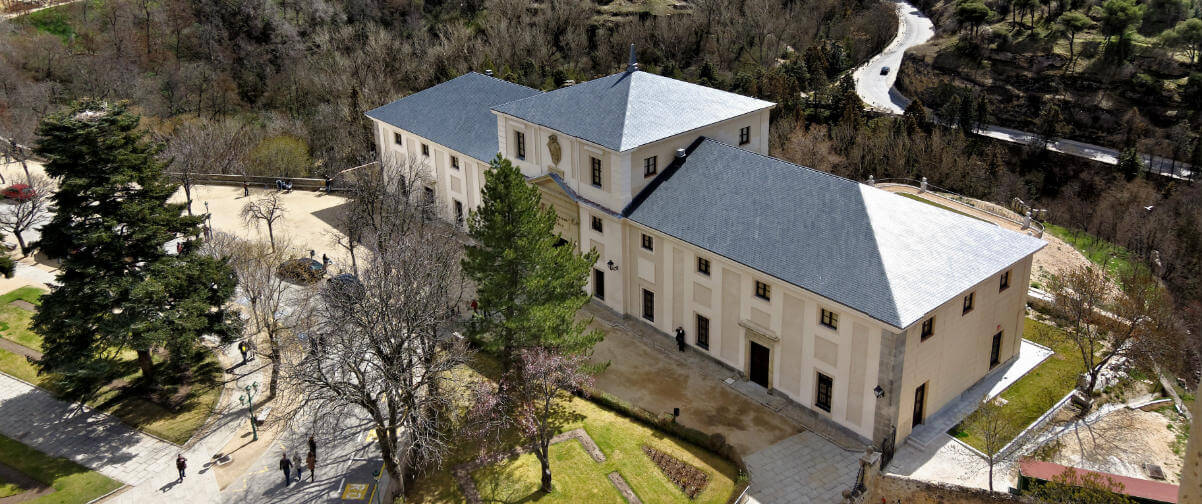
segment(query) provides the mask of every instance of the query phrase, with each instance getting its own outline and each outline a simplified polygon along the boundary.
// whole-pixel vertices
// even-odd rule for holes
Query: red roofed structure
[[[1036,480],[1044,482],[1052,480],[1067,470],[1071,470],[1079,477],[1089,474],[1111,479],[1119,483],[1124,487],[1121,493],[1141,503],[1157,503],[1174,504],[1178,503],[1178,485],[1149,480],[1074,468],[1052,463],[1029,459],[1024,459],[1020,464],[1020,488],[1028,488],[1027,480]]]

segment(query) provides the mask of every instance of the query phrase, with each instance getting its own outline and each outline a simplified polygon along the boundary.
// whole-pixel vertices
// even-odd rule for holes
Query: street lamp
[[[211,214],[208,202],[204,200],[205,212],[205,233],[207,239],[212,239]]]
[[[258,391],[258,382],[254,382],[250,385],[244,386],[245,394],[239,397],[240,403],[249,407],[250,422],[252,427],[252,441],[257,441],[257,430],[253,407],[254,398]]]

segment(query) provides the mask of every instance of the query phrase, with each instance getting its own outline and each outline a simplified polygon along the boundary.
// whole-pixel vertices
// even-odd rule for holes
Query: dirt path
[[[1050,461],[1059,464],[1143,479],[1150,479],[1141,465],[1145,463],[1157,464],[1162,468],[1168,483],[1178,484],[1183,465],[1182,458],[1173,452],[1175,432],[1169,429],[1170,422],[1163,414],[1123,408],[1106,415],[1092,424],[1079,423],[1059,438],[1061,448]]]
[[[42,353],[19,344],[0,337],[0,349],[8,351],[12,353],[30,358],[34,360],[40,360],[43,355]]]

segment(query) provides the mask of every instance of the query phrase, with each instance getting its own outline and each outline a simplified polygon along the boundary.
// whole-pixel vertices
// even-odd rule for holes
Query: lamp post
[[[253,407],[253,400],[258,391],[258,382],[254,382],[250,385],[244,386],[245,394],[239,398],[241,404],[248,406],[249,409],[250,421],[252,428],[252,441],[257,441],[257,430]]]
[[[208,202],[204,200],[205,212],[206,212],[205,219],[205,233],[207,239],[212,239],[211,220],[211,214]]]

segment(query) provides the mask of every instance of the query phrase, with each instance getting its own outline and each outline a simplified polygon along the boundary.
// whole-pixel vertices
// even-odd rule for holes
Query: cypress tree
[[[43,337],[44,358],[38,363],[41,371],[61,375],[67,393],[82,397],[97,390],[112,377],[124,350],[136,351],[145,386],[157,385],[155,352],[165,351],[175,379],[186,377],[186,368],[202,357],[199,341],[201,334],[234,335],[239,321],[222,307],[234,292],[236,282],[226,261],[200,254],[197,241],[205,215],[183,216],[184,205],[167,203],[178,186],[164,175],[165,164],[155,157],[161,147],[146,140],[138,126],[140,117],[127,111],[125,106],[86,99],[44,119],[38,129],[39,143],[35,152],[48,159],[45,172],[59,180],[59,191],[52,197],[57,214],[42,232],[41,249],[51,258],[60,260],[59,285],[42,298],[42,306],[33,319],[33,330]],[[168,253],[167,243],[176,238],[187,240],[181,254]]]
[[[477,244],[466,248],[463,264],[464,273],[476,284],[478,308],[468,332],[487,349],[498,354],[508,367],[519,349],[537,346],[572,353],[588,352],[601,338],[601,333],[586,330],[587,321],[576,321],[575,314],[590,298],[585,289],[591,268],[599,256],[596,250],[580,255],[571,244],[562,244],[554,229],[556,214],[554,210],[543,206],[538,188],[528,184],[520,171],[499,154],[491,163],[483,190],[481,207],[470,215],[467,228]]]

